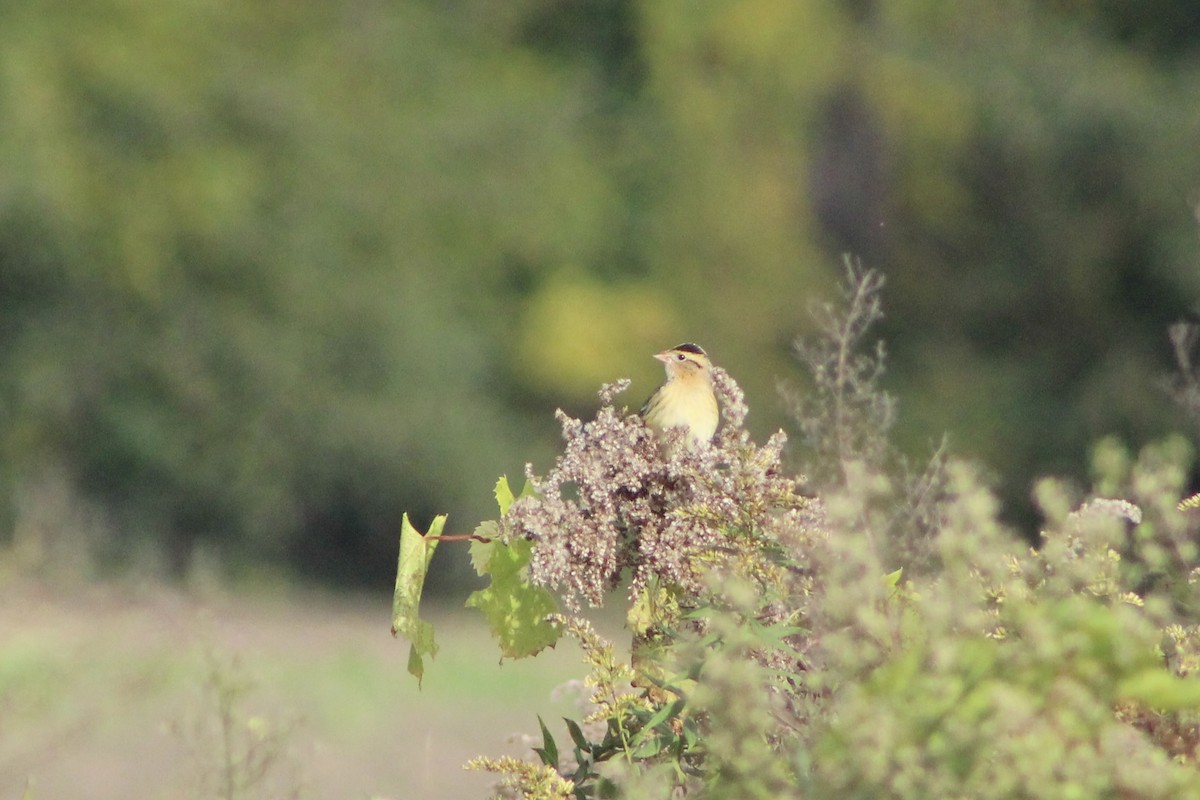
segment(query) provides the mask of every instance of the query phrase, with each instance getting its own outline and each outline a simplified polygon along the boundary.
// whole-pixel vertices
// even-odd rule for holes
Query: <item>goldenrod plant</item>
[[[529,656],[564,635],[580,646],[589,694],[587,711],[559,732],[539,719],[541,742],[526,760],[479,758],[470,766],[501,774],[500,798],[758,798],[1199,798],[1200,632],[1195,512],[1179,507],[1193,453],[1179,437],[1131,453],[1113,439],[1096,445],[1093,491],[1080,493],[1061,481],[1043,479],[1034,490],[1044,521],[1034,547],[999,520],[999,501],[974,466],[941,451],[916,478],[885,440],[892,401],[876,396],[880,349],[863,362],[851,350],[878,316],[879,276],[856,268],[848,272],[847,307],[828,317],[827,342],[808,349],[810,365],[841,357],[849,371],[817,370],[815,395],[843,405],[800,422],[825,474],[806,479],[786,468],[782,431],[756,445],[743,427],[747,408],[735,380],[718,366],[710,370],[723,421],[711,443],[683,447],[685,429],[656,434],[617,400],[626,382],[603,387],[596,416],[581,421],[560,412],[565,448],[546,475],[526,468],[526,489],[516,498],[503,479],[496,489],[502,515],[470,535],[474,564],[492,583],[468,602],[486,613],[507,657]],[[587,620],[591,610],[616,598],[625,605],[630,645],[604,640]],[[814,418],[843,428],[826,440]],[[420,534],[406,527],[406,553]]]

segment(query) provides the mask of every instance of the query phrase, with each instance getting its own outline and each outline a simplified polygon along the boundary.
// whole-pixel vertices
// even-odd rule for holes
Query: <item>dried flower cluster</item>
[[[785,475],[779,460],[786,437],[779,431],[761,448],[753,444],[743,426],[746,408],[741,390],[726,372],[714,368],[714,385],[723,409],[724,426],[712,444],[689,450],[682,446],[682,430],[657,439],[640,418],[612,405],[615,396],[629,387],[627,379],[605,387],[600,391],[601,407],[593,421],[583,422],[558,412],[566,445],[550,473],[538,478],[527,465],[526,474],[536,493],[517,500],[503,521],[504,536],[526,538],[534,543],[529,572],[532,582],[561,591],[568,606],[576,611],[583,600],[596,607],[629,569],[631,598],[652,585],[696,593],[703,587],[702,575],[713,566],[753,562],[761,567],[764,548],[784,547],[801,531],[811,529],[819,512],[813,501],[797,494],[797,482]]]

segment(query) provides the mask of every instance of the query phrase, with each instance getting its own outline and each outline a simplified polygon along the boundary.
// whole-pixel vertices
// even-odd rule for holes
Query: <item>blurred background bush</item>
[[[1192,308],[1200,285],[1200,244],[1193,210],[1200,198],[1200,6],[1192,0],[963,0],[713,0],[688,4],[630,0],[250,3],[32,0],[0,7],[0,540],[34,567],[89,553],[99,568],[142,567],[180,576],[201,558],[238,573],[265,569],[337,585],[390,586],[402,510],[421,524],[444,510],[459,533],[494,513],[489,487],[530,460],[543,467],[559,441],[553,408],[588,413],[600,382],[633,376],[635,408],[660,377],[651,353],[682,340],[699,340],[746,388],[756,435],[788,423],[776,383],[800,380],[790,343],[807,328],[809,302],[834,292],[843,251],[887,274],[889,389],[900,399],[900,442],[918,455],[948,431],[954,451],[985,462],[1001,482],[1011,517],[1027,522],[1029,481],[1040,473],[1081,474],[1091,440],[1113,432],[1137,445],[1178,424],[1159,384],[1171,366],[1165,326]]]

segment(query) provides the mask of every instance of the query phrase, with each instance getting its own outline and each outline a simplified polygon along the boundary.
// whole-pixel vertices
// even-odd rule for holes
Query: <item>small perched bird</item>
[[[683,343],[671,349],[654,355],[665,364],[666,381],[654,392],[641,409],[640,415],[648,426],[657,431],[679,427],[686,428],[688,446],[693,449],[698,443],[710,441],[718,426],[719,410],[711,379],[711,363],[703,348],[693,343]]]

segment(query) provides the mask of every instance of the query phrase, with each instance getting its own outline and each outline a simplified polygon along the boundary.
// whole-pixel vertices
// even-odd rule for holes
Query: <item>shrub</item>
[[[475,564],[493,583],[468,602],[487,614],[507,656],[530,655],[565,634],[580,644],[591,690],[589,710],[580,721],[567,720],[563,745],[544,722],[536,761],[477,758],[470,766],[500,772],[504,797],[905,798],[1199,798],[1200,684],[1190,677],[1200,664],[1193,519],[1179,505],[1190,454],[1183,440],[1168,440],[1132,456],[1113,440],[1099,443],[1094,454],[1096,490],[1078,498],[1056,480],[1039,482],[1035,494],[1047,522],[1038,547],[1031,549],[997,520],[997,501],[971,466],[940,453],[916,476],[885,442],[893,405],[875,385],[883,355],[847,360],[877,315],[878,276],[848,265],[847,309],[828,317],[825,342],[803,349],[825,405],[800,423],[823,475],[791,478],[782,463],[783,433],[757,446],[742,428],[746,408],[733,378],[717,372],[725,424],[712,446],[693,451],[661,443],[614,401],[624,384],[604,388],[597,416],[586,423],[561,414],[565,450],[545,477],[527,470],[527,489],[515,499],[504,481],[496,488],[502,517],[479,528],[472,545]],[[403,544],[395,629],[411,634],[416,623],[412,567],[438,540],[408,528]],[[595,633],[582,608],[599,606],[619,584],[626,586],[629,655]],[[566,610],[547,614],[558,597]]]

